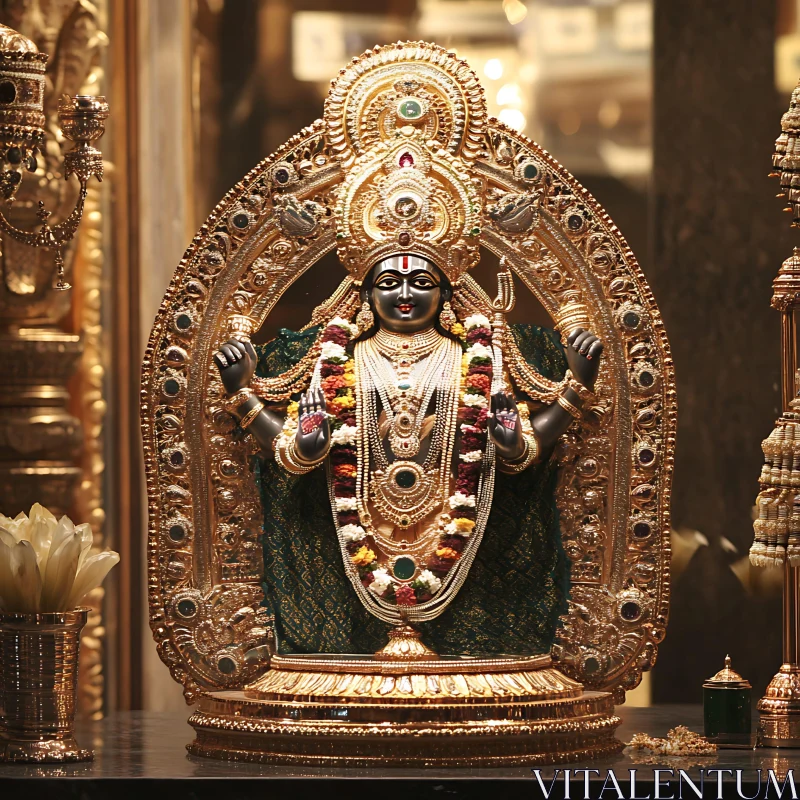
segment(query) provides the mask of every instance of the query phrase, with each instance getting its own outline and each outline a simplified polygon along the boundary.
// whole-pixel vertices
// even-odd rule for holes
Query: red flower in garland
[[[417,601],[416,595],[414,589],[409,585],[404,584],[399,586],[395,589],[395,597],[397,605],[410,606],[416,605]]]

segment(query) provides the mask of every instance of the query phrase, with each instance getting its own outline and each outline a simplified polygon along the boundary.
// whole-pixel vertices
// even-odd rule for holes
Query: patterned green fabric
[[[564,554],[554,499],[557,471],[551,461],[514,475],[497,474],[492,510],[482,542],[464,585],[448,608],[437,619],[420,626],[424,641],[440,654],[502,654],[525,655],[549,652],[559,616],[565,613],[569,584],[569,563]],[[278,645],[281,653],[373,653],[386,643],[388,626],[367,612],[347,578],[335,530],[324,471],[319,469],[301,477],[290,475],[272,461],[259,461],[258,470],[264,513],[264,604],[275,616]],[[513,325],[511,329],[525,359],[552,380],[562,376],[567,365],[555,332],[532,325]],[[317,333],[315,329],[300,333],[283,330],[275,341],[258,348],[259,355],[258,374],[266,377],[280,374],[305,354]]]

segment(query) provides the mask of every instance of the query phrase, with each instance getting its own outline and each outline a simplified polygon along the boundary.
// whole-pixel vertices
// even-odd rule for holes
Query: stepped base
[[[589,759],[619,752],[624,746],[613,737],[618,723],[610,692],[587,692],[552,666],[549,658],[435,659],[403,663],[381,661],[369,656],[330,656],[276,657],[267,673],[243,691],[215,692],[202,697],[198,711],[189,718],[197,737],[187,748],[192,755],[231,760],[326,766],[464,766],[556,763]]]

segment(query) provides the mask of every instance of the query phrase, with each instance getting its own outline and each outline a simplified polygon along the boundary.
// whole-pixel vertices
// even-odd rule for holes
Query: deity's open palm
[[[303,461],[314,462],[323,457],[328,448],[330,440],[330,428],[327,416],[326,401],[322,389],[310,389],[300,397],[298,413],[298,427],[296,435],[296,447],[298,455]]]
[[[513,396],[504,392],[497,392],[491,396],[491,414],[489,418],[488,429],[490,435],[494,441],[500,456],[509,460],[513,460],[519,457],[524,451],[524,444],[516,401]]]

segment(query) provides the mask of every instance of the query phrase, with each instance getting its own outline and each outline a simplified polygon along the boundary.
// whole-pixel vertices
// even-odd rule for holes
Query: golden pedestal
[[[575,761],[617,753],[624,747],[613,735],[620,720],[615,715],[611,693],[587,691],[552,666],[550,657],[475,659],[442,657],[410,663],[383,661],[370,656],[273,656],[271,670],[243,691],[216,691],[201,697],[199,708],[189,720],[197,735],[188,748],[190,754],[221,759],[286,764],[356,766],[442,766],[536,764]]]

